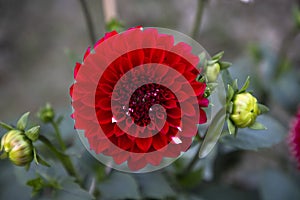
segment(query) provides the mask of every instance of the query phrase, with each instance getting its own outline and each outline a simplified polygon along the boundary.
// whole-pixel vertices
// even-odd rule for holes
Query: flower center
[[[151,83],[149,84],[142,85],[142,86],[135,90],[130,99],[128,111],[128,113],[132,118],[136,124],[143,127],[148,125],[151,121],[151,119],[150,115],[153,115],[155,111],[156,112],[156,116],[158,116],[160,111],[154,109],[156,108],[151,106],[158,104],[163,105],[167,101],[171,99],[172,99],[176,100],[175,96],[172,91],[171,91],[167,88],[161,85],[155,83]]]

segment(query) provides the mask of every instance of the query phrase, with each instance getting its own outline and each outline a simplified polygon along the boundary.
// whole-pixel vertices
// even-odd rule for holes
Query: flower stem
[[[75,169],[73,164],[70,158],[70,157],[59,151],[56,148],[45,136],[41,135],[39,136],[39,140],[47,146],[55,155],[60,161],[65,169],[69,175],[74,177],[77,183],[78,183],[81,185],[82,185],[81,180]]]
[[[193,170],[193,169],[195,165],[199,160],[199,153],[201,146],[199,143],[196,151],[192,159],[189,163],[182,171],[180,174],[181,175],[185,175]]]
[[[203,13],[205,5],[205,2],[206,4],[207,0],[198,0],[197,12],[196,14],[194,23],[193,28],[191,35],[194,39],[197,36],[202,22]]]
[[[66,146],[63,140],[62,141],[61,133],[58,126],[56,122],[52,120],[51,123],[51,124],[53,127],[55,131],[56,136],[58,140],[60,146],[63,152],[66,150]]]
[[[87,4],[85,0],[79,0],[86,22],[88,31],[89,32],[89,36],[91,44],[95,44],[96,42],[96,38],[94,30],[94,28],[90,12],[89,11]]]

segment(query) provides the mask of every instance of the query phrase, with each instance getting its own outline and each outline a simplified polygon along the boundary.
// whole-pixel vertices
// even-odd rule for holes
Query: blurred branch
[[[96,42],[96,38],[94,30],[94,28],[90,12],[89,11],[86,1],[87,0],[79,0],[81,6],[86,22],[89,34],[91,44],[95,44]]]
[[[288,58],[288,53],[291,46],[292,46],[295,39],[298,35],[300,32],[300,1],[298,0],[296,6],[295,4],[292,8],[292,15],[294,24],[293,26],[287,33],[281,42],[277,56],[278,60],[276,65],[275,67],[275,71],[274,78],[277,79],[279,78],[281,74],[287,70],[290,66],[290,64]]]
[[[107,24],[111,21],[118,18],[117,11],[116,1],[114,0],[102,0],[103,5],[104,17],[105,24]]]
[[[289,49],[293,44],[293,42],[297,36],[300,32],[300,29],[296,27],[293,27],[286,35],[283,39],[279,48],[279,51],[277,57],[279,60],[276,66],[275,71],[275,79],[278,79],[282,73],[286,70],[287,64],[287,56]]]
[[[193,28],[191,35],[194,39],[197,36],[202,22],[202,18],[205,5],[205,3],[209,0],[199,0],[197,1],[198,5],[197,8],[197,12],[196,14],[194,23]]]

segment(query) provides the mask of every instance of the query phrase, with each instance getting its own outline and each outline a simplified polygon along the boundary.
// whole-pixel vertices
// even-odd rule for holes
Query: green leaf
[[[82,188],[76,183],[75,184],[74,179],[70,178],[65,178],[64,180],[59,183],[61,189],[56,192],[54,200],[55,199],[63,199],[70,200],[68,199],[77,200],[92,200],[96,198],[93,196],[87,191]],[[117,190],[114,191],[117,193]]]
[[[267,113],[269,110],[270,109],[266,106],[262,104],[258,104],[258,107],[261,115],[262,114]]]
[[[240,90],[239,89],[239,93],[242,93],[246,91],[249,86],[250,82],[250,77],[248,76],[244,84]]]
[[[223,70],[228,68],[233,64],[229,62],[222,61],[221,63],[220,61],[220,66],[221,70]]]
[[[24,131],[27,125],[27,123],[30,112],[27,112],[23,114],[20,118],[17,123],[17,128],[20,130]]]
[[[212,121],[208,129],[205,137],[201,146],[199,153],[199,157],[202,158],[206,157],[210,152],[216,144],[219,139],[220,135],[221,135],[225,120],[226,114],[226,110],[224,106],[223,108],[219,110],[219,111],[215,116]]]
[[[258,122],[253,122],[255,123],[248,127],[251,129],[256,130],[266,130],[267,128],[262,124]]]
[[[135,177],[137,181],[139,184],[142,195],[144,197],[151,199],[166,199],[172,197],[176,197],[176,193],[175,192],[172,188],[170,184],[163,175],[163,174],[156,172],[150,174],[149,173],[141,174],[136,174]]]
[[[31,187],[32,187],[32,196],[38,195],[37,194],[45,187],[45,183],[43,179],[40,176],[34,179],[28,180],[26,184],[27,185]]]
[[[231,135],[226,135],[221,137],[220,141],[225,144],[239,149],[250,150],[255,150],[263,148],[267,148],[279,143],[280,142],[284,139],[288,131],[276,120],[273,118],[267,115],[260,115],[257,119],[268,127],[268,129],[266,130],[260,130],[260,131],[249,129],[250,128],[239,129],[239,132],[236,137],[232,137]]]
[[[25,135],[32,141],[34,142],[37,141],[37,140],[39,136],[39,134],[40,126],[35,126],[29,129],[30,130],[25,131]]]
[[[128,174],[126,174],[118,172],[115,172],[111,174],[110,178],[104,181],[99,184],[99,189],[101,193],[101,197],[103,197],[103,199],[108,199],[112,200],[119,199],[140,199],[140,195],[137,182],[136,181],[133,177]]]
[[[0,126],[5,129],[9,131],[9,130],[13,130],[14,128],[8,124],[5,123],[0,121]]]
[[[236,135],[236,131],[237,129],[231,121],[230,119],[227,119],[227,123],[228,129],[230,134],[232,134]]]

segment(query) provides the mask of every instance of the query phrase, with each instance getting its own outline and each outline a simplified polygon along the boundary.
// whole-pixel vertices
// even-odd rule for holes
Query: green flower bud
[[[38,116],[41,120],[42,121],[45,123],[49,123],[50,122],[54,119],[55,115],[54,111],[51,105],[47,103],[45,107],[41,108],[39,112],[38,111]]]
[[[11,130],[2,137],[1,142],[1,150],[3,149],[8,155],[9,158],[12,162],[13,163],[18,166],[24,166],[28,164],[33,160],[34,156],[33,147],[32,143],[21,131],[17,130]]]
[[[206,73],[208,80],[208,82],[215,82],[218,77],[218,76],[220,72],[220,67],[219,63],[215,63],[212,65],[207,66]]]
[[[245,92],[246,93],[241,93],[236,95],[233,99],[233,108],[232,112],[230,116],[231,119],[234,123],[236,127],[241,128],[249,127],[250,126],[255,122],[257,115],[259,115],[259,110],[257,102],[257,99],[249,93]]]

